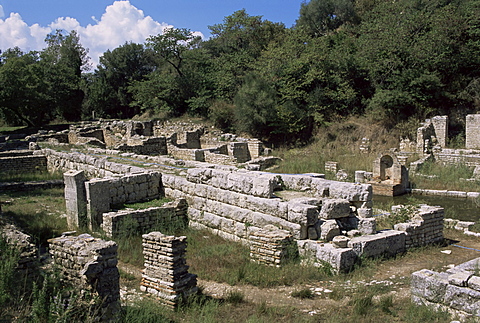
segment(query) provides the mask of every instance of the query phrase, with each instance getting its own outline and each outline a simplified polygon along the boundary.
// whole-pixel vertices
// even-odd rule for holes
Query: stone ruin
[[[198,293],[197,282],[197,276],[188,272],[189,267],[186,263],[185,255],[187,244],[185,236],[178,237],[165,235],[159,232],[150,232],[152,233],[142,235],[142,240],[144,260],[144,267],[140,289],[157,297],[161,302],[169,307],[174,308],[178,307],[188,296]]]
[[[83,292],[91,292],[93,296],[98,297],[99,305],[99,316],[104,319],[116,317],[120,309],[120,297],[119,272],[117,268],[117,244],[112,241],[105,241],[101,239],[95,238],[87,234],[82,234],[78,236],[63,236],[49,240],[49,252],[55,265],[61,270],[63,280]]]
[[[405,166],[400,163],[395,154],[381,154],[373,163],[373,179],[367,183],[372,184],[373,193],[377,195],[390,196],[395,196],[405,194],[409,186],[408,171]]]
[[[428,306],[436,310],[446,311],[464,318],[475,316],[480,317],[480,276],[479,272],[480,264],[480,257],[472,260],[449,269],[445,272],[440,272],[424,269],[413,273],[411,277],[411,288],[412,300],[415,304]]]
[[[102,120],[90,123],[84,122],[77,125],[71,125],[69,129],[56,133],[47,133],[43,131],[27,137],[30,142],[44,141],[55,144],[87,145],[117,151],[123,153],[130,153],[144,155],[170,155],[177,159],[231,165],[250,162],[246,167],[259,170],[263,166],[268,167],[279,158],[268,157],[262,142],[257,139],[251,139],[241,138],[231,134],[223,134],[216,131],[209,131],[205,127],[189,123],[177,123],[154,121],[133,121]],[[250,161],[258,159],[259,162],[252,165]]]

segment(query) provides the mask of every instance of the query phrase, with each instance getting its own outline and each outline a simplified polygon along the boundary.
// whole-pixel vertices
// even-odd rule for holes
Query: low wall
[[[63,236],[49,240],[49,251],[54,263],[58,265],[62,272],[64,280],[79,290],[88,291],[96,295],[102,300],[99,314],[104,318],[110,318],[116,315],[120,309],[120,289],[119,280],[120,276],[117,267],[117,244],[112,241],[105,241],[91,236],[87,234],[83,234],[78,236]]]
[[[122,225],[128,225],[137,232],[144,233],[155,230],[159,230],[165,227],[180,227],[188,224],[187,213],[188,206],[185,200],[181,200],[167,203],[160,207],[151,207],[146,209],[136,210],[129,209],[112,212],[104,213],[101,227],[108,237],[112,237],[114,238],[121,234]],[[125,224],[125,220],[130,223]]]
[[[480,316],[480,276],[477,269],[480,268],[480,258],[477,258],[457,266],[444,272],[437,272],[425,269],[413,273],[411,279],[411,287],[412,301],[419,305],[425,305],[437,310],[444,310],[455,313],[461,316]]]
[[[17,264],[17,268],[23,275],[28,276],[35,276],[37,268],[39,263],[38,256],[38,250],[36,246],[31,242],[31,237],[28,235],[18,230],[15,226],[11,225],[5,225],[0,228],[0,235],[5,239],[7,243],[15,248],[19,251],[19,259]]]
[[[57,171],[63,172],[73,170],[84,171],[88,178],[111,176],[118,174],[143,173],[145,169],[139,167],[110,162],[104,157],[97,157],[77,152],[71,153],[60,152],[50,149],[43,149],[39,152],[46,156],[47,160],[47,167],[50,172]]]
[[[253,262],[255,262],[266,265],[279,267],[290,260],[294,259],[298,254],[294,239],[288,231],[278,229],[274,227],[273,228],[265,227],[267,228],[255,231],[254,230],[250,236],[250,257]]]
[[[443,230],[444,209],[440,207],[421,205],[417,210],[415,214],[409,222],[396,224],[394,225],[394,229],[396,230],[405,232],[405,243],[406,249],[424,246],[435,243],[444,241]]]
[[[441,163],[453,165],[464,164],[468,166],[473,166],[480,165],[480,150],[462,149],[443,149],[439,152],[434,153],[435,159],[436,161]]]
[[[18,156],[4,157],[0,157],[0,173],[30,173],[42,171],[47,171],[47,157],[40,155],[32,155],[30,156]]]

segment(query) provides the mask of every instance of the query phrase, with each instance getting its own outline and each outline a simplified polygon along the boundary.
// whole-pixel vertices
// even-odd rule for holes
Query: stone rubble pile
[[[250,236],[250,257],[252,261],[266,265],[279,267],[296,256],[295,252],[297,247],[292,235],[287,230],[280,230],[272,226],[268,226],[264,229],[253,231]]]
[[[160,301],[171,308],[175,308],[186,298],[197,293],[197,276],[188,272],[189,267],[186,263],[185,255],[187,246],[187,238],[183,236],[178,237],[165,235],[159,232],[152,232],[142,236],[143,245],[144,267],[140,289],[144,292],[152,294],[158,297]]]

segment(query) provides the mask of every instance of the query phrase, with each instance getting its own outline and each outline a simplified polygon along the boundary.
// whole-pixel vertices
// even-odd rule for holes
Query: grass
[[[59,180],[63,179],[63,174],[59,172],[55,172],[39,171],[40,172],[32,173],[0,173],[0,182],[25,182],[38,181],[55,180]]]
[[[34,243],[40,246],[46,246],[48,239],[59,236],[63,232],[68,231],[66,218],[59,216],[65,213],[65,202],[63,189],[57,188],[51,189],[44,189],[25,192],[14,192],[0,195],[0,201],[8,201],[10,202],[2,206],[2,216],[16,223],[23,231],[31,236]]]
[[[444,165],[428,161],[420,168],[420,174],[411,174],[410,179],[413,188],[433,189],[440,190],[474,191],[479,191],[479,181],[466,181],[465,179],[471,178],[473,174],[473,168],[463,164],[449,165]]]

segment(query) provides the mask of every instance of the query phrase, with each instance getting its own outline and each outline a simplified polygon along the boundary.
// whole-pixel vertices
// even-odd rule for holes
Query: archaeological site
[[[427,249],[444,256],[441,252],[451,244],[460,244],[444,237],[445,230],[455,230],[461,236],[473,238],[480,236],[471,230],[475,223],[446,218],[445,207],[420,203],[393,206],[380,215],[376,207],[375,196],[391,198],[403,195],[455,198],[462,203],[479,199],[480,191],[437,190],[411,187],[409,177],[420,172],[425,163],[464,164],[475,169],[473,174],[480,177],[480,115],[467,115],[465,149],[447,149],[448,117],[440,116],[427,120],[418,128],[416,141],[402,138],[400,145],[380,154],[374,159],[370,169],[356,170],[353,177],[341,169],[342,165],[335,161],[325,162],[325,173],[287,174],[274,172],[280,158],[259,140],[243,138],[189,122],[128,121],[106,120],[79,123],[61,131],[43,131],[20,138],[0,136],[0,173],[58,172],[64,179],[40,182],[0,183],[1,193],[58,187],[63,189],[67,231],[48,239],[48,247],[40,247],[6,217],[1,221],[3,238],[22,252],[16,268],[27,275],[47,274],[54,267],[60,271],[62,280],[78,289],[98,296],[102,301],[95,315],[102,320],[114,320],[125,302],[122,293],[118,254],[121,247],[117,242],[127,224],[134,226],[139,235],[144,264],[137,289],[139,297],[152,297],[168,309],[178,309],[188,298],[201,292],[199,282],[211,279],[190,271],[190,238],[159,231],[161,227],[183,227],[205,231],[248,248],[251,262],[264,266],[279,268],[295,261],[297,268],[308,266],[325,270],[339,276],[353,273],[367,261],[395,259],[401,264],[404,255]],[[407,278],[411,285],[407,292],[414,303],[446,311],[461,318],[480,317],[480,289],[479,258],[473,258],[448,268],[419,268]],[[120,207],[126,204],[147,202],[159,199],[169,199],[162,205],[137,209]],[[400,220],[387,229],[379,226],[379,222],[390,216]],[[369,139],[363,138],[359,154],[369,152]],[[0,218],[7,213],[8,200],[0,200]]]

